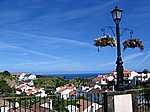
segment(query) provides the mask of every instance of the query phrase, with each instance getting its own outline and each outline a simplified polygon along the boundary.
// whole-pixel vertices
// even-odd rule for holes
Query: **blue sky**
[[[124,69],[134,70],[141,71],[145,69],[150,70],[150,50],[149,46],[150,42],[150,8],[150,2],[147,0],[103,0],[0,0],[0,67],[0,71],[7,70],[11,72],[50,72],[48,73],[55,72],[92,72],[111,71],[116,68],[116,48],[106,47],[100,49],[100,52],[97,52],[97,47],[93,46],[94,39],[103,36],[103,33],[100,29],[105,26],[115,26],[115,24],[110,13],[114,9],[116,5],[123,10],[123,14],[122,19],[120,23],[120,28],[128,28],[134,30],[133,38],[140,38],[146,48],[141,53],[139,48],[133,49],[128,49],[122,52],[122,58],[124,62]],[[127,30],[121,37],[121,44],[124,40],[129,38],[129,33]],[[109,30],[105,33],[113,34]],[[123,46],[120,47],[123,49]]]

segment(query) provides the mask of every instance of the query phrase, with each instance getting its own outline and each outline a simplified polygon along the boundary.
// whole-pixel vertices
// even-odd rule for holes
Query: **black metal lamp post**
[[[124,91],[125,89],[123,81],[124,82],[123,76],[124,78],[123,69],[124,71],[123,67],[123,63],[121,55],[121,51],[120,40],[120,33],[119,22],[121,21],[122,15],[123,10],[121,10],[116,6],[114,10],[112,11],[111,12],[113,19],[116,24],[116,30],[117,44],[117,59],[116,64],[117,64],[116,68],[117,76],[117,84],[115,88],[116,91]]]

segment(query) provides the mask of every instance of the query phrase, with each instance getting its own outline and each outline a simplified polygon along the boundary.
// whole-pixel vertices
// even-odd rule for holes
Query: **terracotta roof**
[[[10,74],[13,76],[18,76],[18,77],[24,72],[20,72],[16,74]]]
[[[59,91],[56,92],[60,93],[68,89],[73,91],[74,89],[74,87],[70,86],[62,86],[64,87],[61,86]]]
[[[101,82],[99,81],[103,78],[101,77],[97,77],[99,78],[95,78],[93,79],[97,82]]]
[[[27,92],[28,95],[33,94],[31,93],[35,92],[35,90],[31,90]]]
[[[39,88],[34,88],[34,90],[36,90],[37,91],[41,89]]]
[[[125,74],[129,74],[133,71],[131,70],[123,70],[123,73]]]
[[[33,94],[33,93],[38,91],[39,90],[41,89],[39,88],[35,88],[33,89],[29,89],[29,91],[27,93],[28,95]]]
[[[87,92],[92,93],[102,93],[106,91],[102,90],[93,88]]]
[[[20,85],[16,88],[19,88],[20,89],[25,87],[27,85],[23,84],[21,85]]]
[[[75,89],[73,92],[72,90],[69,94],[71,95],[76,94],[76,93]]]
[[[62,89],[56,92],[61,93],[66,90],[67,90],[67,88],[63,88],[65,89]]]

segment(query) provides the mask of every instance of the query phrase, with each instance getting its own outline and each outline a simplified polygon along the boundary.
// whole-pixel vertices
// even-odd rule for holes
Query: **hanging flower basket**
[[[96,39],[94,39],[94,46],[98,47],[98,51],[99,51],[99,47],[103,47],[108,46],[114,47],[118,45],[117,44],[114,38],[110,35],[105,35],[107,36],[103,36]]]
[[[141,52],[142,51],[144,50],[144,46],[141,40],[137,38],[133,39],[134,38],[129,38],[131,39],[128,39],[124,41],[123,42],[123,46],[124,46],[123,50],[126,50],[128,48],[136,48],[136,47],[140,48]]]

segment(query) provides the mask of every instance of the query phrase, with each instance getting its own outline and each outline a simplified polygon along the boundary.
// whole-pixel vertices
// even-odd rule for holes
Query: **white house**
[[[27,85],[26,84],[22,84],[16,87],[16,94],[20,94],[24,92],[28,89],[29,89]]]
[[[132,70],[129,74],[129,75],[128,79],[131,80],[136,76],[140,76],[139,75],[137,72],[133,71]]]
[[[17,78],[19,81],[24,80],[24,77],[26,74],[22,72],[20,72],[16,74],[11,74],[12,76],[17,77]]]
[[[77,105],[76,106],[70,105],[69,105],[66,107],[69,112],[97,112],[95,111],[99,112],[97,111],[102,111],[102,105],[96,104],[98,103],[91,102],[87,100],[80,99],[77,103]]]
[[[27,74],[24,76],[24,80],[32,80],[36,79],[36,75],[32,74]]]
[[[144,74],[146,73],[142,73],[138,75],[138,77],[139,81],[144,82],[148,81],[148,80],[150,77],[150,73]]]
[[[99,102],[101,105],[103,102],[103,94],[102,93],[106,92],[103,90],[92,88],[91,88],[87,91],[87,95],[84,97],[90,101],[95,102]]]
[[[57,92],[57,95],[61,96],[60,97],[65,99],[66,101],[69,97],[69,93],[74,90],[70,89],[64,88],[66,89],[63,89]]]
[[[47,95],[44,90],[45,89],[41,88],[35,93],[33,94],[37,97],[47,97]]]
[[[58,96],[60,96],[60,97],[65,99],[66,101],[70,96],[70,92],[74,91],[75,89],[76,91],[76,88],[71,86],[62,86],[64,87],[60,87],[56,88],[55,94]]]
[[[34,87],[29,86],[26,84],[22,84],[16,87],[16,94],[20,94],[24,92],[27,93],[28,91],[33,89]]]
[[[33,94],[37,97],[47,97],[47,95],[44,90],[44,88],[34,88],[28,91],[26,91],[26,94],[29,95]]]
[[[69,97],[66,99],[71,100],[76,98],[76,90],[73,90],[75,91],[71,91],[69,94]]]
[[[68,112],[77,112],[78,109],[77,106],[72,105],[68,105],[66,108],[67,111],[68,109]]]
[[[52,100],[50,99],[44,103],[40,105],[41,107],[51,109],[52,110],[53,109],[52,106]]]
[[[100,76],[98,77],[93,79],[93,83],[94,82],[98,85],[104,86],[102,85],[107,85],[107,80],[108,76]]]
[[[34,86],[34,84],[33,80],[30,79],[28,80],[21,81],[25,84],[26,84],[30,86]]]

